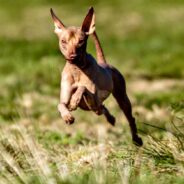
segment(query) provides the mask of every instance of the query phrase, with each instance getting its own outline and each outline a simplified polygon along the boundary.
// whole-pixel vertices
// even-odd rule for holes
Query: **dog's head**
[[[88,12],[83,22],[81,27],[66,27],[62,22],[55,14],[51,8],[50,12],[51,10],[51,15],[54,22],[55,28],[55,32],[57,35],[59,39],[59,46],[62,53],[67,61],[71,63],[80,62],[78,61],[82,60],[86,53],[87,37],[95,31],[95,16],[93,7],[91,7]]]

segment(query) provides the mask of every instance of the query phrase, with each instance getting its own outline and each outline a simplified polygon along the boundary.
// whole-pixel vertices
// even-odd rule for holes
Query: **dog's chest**
[[[96,90],[95,85],[92,78],[88,76],[90,75],[89,74],[87,75],[82,71],[76,67],[77,68],[74,68],[72,72],[74,81],[74,85],[77,87],[78,86],[85,86],[91,93],[95,93]]]

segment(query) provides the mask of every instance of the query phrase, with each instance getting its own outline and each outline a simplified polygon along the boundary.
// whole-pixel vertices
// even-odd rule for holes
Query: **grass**
[[[118,0],[112,1],[55,1],[39,0],[27,1],[17,0],[13,2],[0,0],[0,22],[1,26],[0,35],[0,118],[0,184],[18,183],[47,183],[51,184],[60,183],[136,183],[179,183],[184,183],[184,137],[183,133],[184,125],[184,103],[183,88],[184,84],[183,37],[184,27],[182,23],[184,16],[184,4],[182,0],[153,1],[143,0],[122,1]],[[122,113],[111,96],[105,103],[117,120],[116,127],[109,126],[103,117],[99,117],[90,112],[85,112],[79,109],[74,114],[76,121],[74,125],[70,126],[64,124],[59,115],[56,108],[59,100],[60,74],[65,62],[59,51],[56,37],[53,32],[53,23],[50,16],[49,10],[51,6],[66,25],[80,25],[87,10],[92,4],[96,9],[96,25],[108,62],[118,68],[125,76],[127,83],[128,93],[132,102],[134,115],[136,116],[139,133],[145,142],[143,148],[138,148],[132,144],[128,124]],[[89,39],[88,48],[89,52],[95,55],[95,51],[92,41]]]
[[[90,183],[149,183],[165,183],[165,179],[169,183],[183,183],[183,179],[184,147],[183,142],[184,137],[183,133],[179,131],[174,123],[178,123],[179,119],[178,114],[173,112],[173,122],[168,124],[171,128],[162,132],[162,138],[160,138],[160,130],[145,137],[145,146],[141,148],[137,148],[126,142],[122,141],[123,135],[118,133],[119,126],[113,133],[107,126],[98,125],[96,128],[93,124],[93,129],[97,130],[97,134],[92,136],[97,141],[92,141],[88,132],[76,132],[64,133],[59,130],[51,131],[51,125],[36,127],[29,125],[29,129],[21,124],[9,125],[1,129],[1,139],[0,144],[1,152],[0,156],[1,164],[1,181],[17,183]]]

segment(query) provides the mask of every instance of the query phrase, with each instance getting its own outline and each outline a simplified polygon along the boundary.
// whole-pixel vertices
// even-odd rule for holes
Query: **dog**
[[[68,124],[74,123],[74,118],[70,112],[77,109],[78,107],[84,110],[92,111],[99,115],[103,114],[111,125],[115,125],[115,119],[110,113],[103,103],[106,98],[112,93],[112,94],[123,111],[129,123],[133,142],[139,146],[143,145],[142,139],[138,136],[137,131],[135,120],[132,114],[132,107],[129,99],[126,92],[126,87],[125,80],[121,73],[114,67],[110,65],[106,62],[102,48],[95,29],[95,15],[93,7],[91,7],[88,12],[83,22],[81,27],[66,27],[61,20],[57,17],[52,9],[50,9],[51,14],[54,24],[55,28],[55,32],[58,37],[59,41],[59,46],[60,50],[64,57],[66,61],[64,68],[61,75],[61,81],[60,102],[58,106],[59,111],[63,120]],[[87,40],[91,34],[95,43],[97,55],[97,61],[91,55],[86,52]]]

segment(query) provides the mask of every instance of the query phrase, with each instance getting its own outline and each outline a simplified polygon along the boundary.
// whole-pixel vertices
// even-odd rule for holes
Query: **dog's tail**
[[[92,37],[95,43],[96,51],[97,61],[99,64],[103,64],[107,62],[106,61],[103,50],[102,49],[99,39],[95,30],[94,33],[93,32]]]

